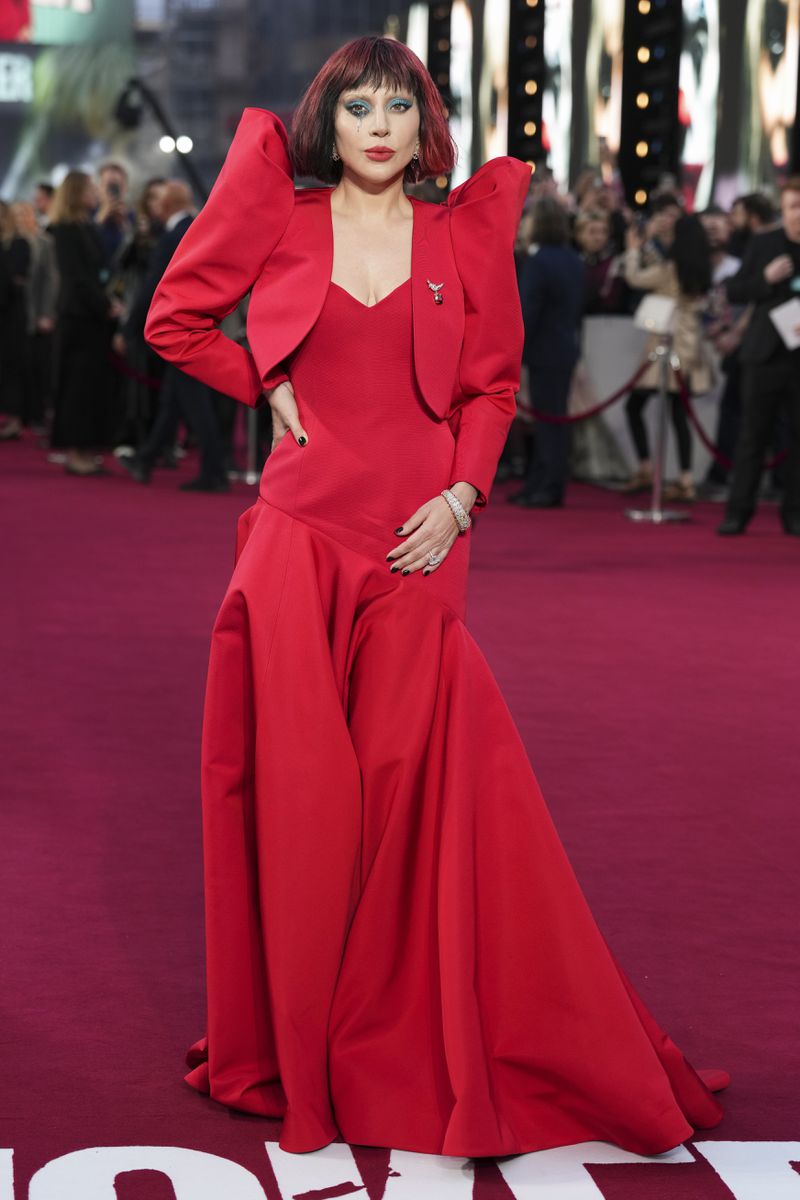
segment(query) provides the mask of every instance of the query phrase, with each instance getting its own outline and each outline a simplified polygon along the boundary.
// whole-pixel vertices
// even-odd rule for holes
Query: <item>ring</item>
[[[428,551],[427,556],[428,560],[431,565],[436,565],[440,564],[442,560],[432,551]]]

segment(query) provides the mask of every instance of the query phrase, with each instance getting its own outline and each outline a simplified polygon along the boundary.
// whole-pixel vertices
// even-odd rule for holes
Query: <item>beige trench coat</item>
[[[635,249],[625,252],[624,273],[628,286],[668,297],[676,302],[673,348],[680,361],[682,373],[693,395],[700,395],[710,391],[714,384],[714,372],[712,351],[702,335],[701,314],[706,304],[705,297],[689,297],[681,292],[674,264],[668,260],[645,266],[640,265],[639,251]],[[653,362],[636,386],[642,388],[655,388],[659,387],[658,364]],[[650,353],[659,344],[657,335],[649,335],[646,344],[646,353]],[[677,391],[677,382],[671,370],[669,388]]]

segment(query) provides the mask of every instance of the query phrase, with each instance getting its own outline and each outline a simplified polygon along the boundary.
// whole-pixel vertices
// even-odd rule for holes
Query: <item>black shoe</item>
[[[726,517],[717,529],[717,534],[721,536],[736,536],[744,534],[747,526],[747,521],[734,517]]]
[[[228,493],[230,489],[226,480],[207,480],[202,477],[198,477],[180,485],[179,490],[186,492]]]
[[[149,484],[151,472],[149,467],[144,464],[141,460],[135,456],[122,456],[117,460],[137,483],[144,484]]]
[[[527,508],[547,509],[563,507],[563,499],[550,497],[543,495],[529,495],[523,491],[506,497],[508,501],[515,504],[520,507]]]
[[[156,464],[157,467],[170,470],[176,470],[178,466],[178,460],[172,452],[168,452],[161,455]]]

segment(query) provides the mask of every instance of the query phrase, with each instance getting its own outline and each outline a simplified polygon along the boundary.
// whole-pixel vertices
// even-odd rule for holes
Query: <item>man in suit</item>
[[[742,409],[741,428],[735,456],[732,481],[725,517],[717,532],[723,536],[742,535],[755,510],[757,493],[765,457],[781,411],[786,409],[790,434],[781,517],[785,533],[800,537],[800,349],[789,350],[769,316],[772,309],[788,300],[800,298],[800,177],[790,177],[783,187],[781,198],[781,227],[752,237],[740,271],[725,282],[730,302],[755,306],[738,354],[742,370]]]
[[[542,413],[559,417],[566,417],[572,376],[579,356],[581,327],[586,295],[586,275],[584,263],[568,243],[569,226],[565,210],[556,198],[542,197],[534,203],[532,236],[534,253],[529,253],[522,267],[519,283],[525,328],[524,359],[528,369],[532,405]],[[569,470],[570,432],[567,424],[538,420],[535,427],[533,447],[522,490],[507,496],[508,501],[524,508],[549,509],[563,506]]]
[[[151,432],[134,457],[119,459],[137,482],[147,483],[157,459],[174,437],[178,421],[181,416],[194,432],[199,443],[201,463],[199,477],[181,485],[183,491],[228,492],[221,440],[211,389],[168,363],[162,381],[159,409]],[[164,187],[160,215],[165,227],[153,249],[145,278],[134,296],[130,311],[122,331],[123,346],[141,337],[152,298],[164,272],[194,216],[191,190],[181,181],[169,181]]]

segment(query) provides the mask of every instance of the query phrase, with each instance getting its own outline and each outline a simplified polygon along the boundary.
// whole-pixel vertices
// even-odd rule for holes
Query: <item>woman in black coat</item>
[[[115,416],[110,360],[111,339],[121,306],[106,293],[108,274],[101,240],[90,216],[97,202],[96,188],[90,177],[83,172],[70,171],[56,192],[49,230],[54,239],[59,278],[59,291],[57,307],[58,339],[53,445],[67,450],[65,471],[80,475],[96,474],[103,469],[95,464],[95,452],[107,446]]]
[[[26,291],[31,265],[31,248],[27,240],[16,232],[10,206],[0,200],[0,411],[8,418],[0,429],[0,441],[16,440],[21,436],[26,364],[27,326],[27,296]]]

